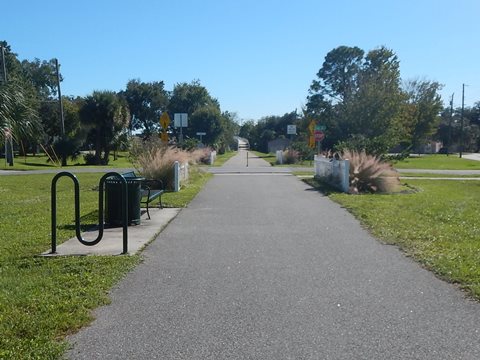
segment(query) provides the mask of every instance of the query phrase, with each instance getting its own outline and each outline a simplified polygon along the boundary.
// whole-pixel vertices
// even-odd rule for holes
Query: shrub
[[[197,139],[193,138],[188,138],[183,141],[182,148],[183,150],[192,151],[196,149],[200,143],[201,142]]]
[[[299,152],[296,150],[292,149],[288,149],[283,152],[283,163],[286,164],[293,164],[299,162],[300,156]]]
[[[132,143],[130,154],[132,161],[139,172],[145,177],[149,179],[154,179],[161,180],[167,189],[172,189],[174,181],[174,174],[173,167],[176,160],[181,164],[185,163],[196,164],[205,156],[206,149],[198,149],[198,151],[189,152],[176,147],[164,144],[158,139],[153,138],[147,141],[142,141],[138,139]]]
[[[213,149],[207,148],[198,148],[190,152],[190,156],[192,160],[196,163],[200,163],[210,165],[210,158],[212,150]]]
[[[350,171],[349,176],[350,188],[350,192],[356,194],[364,192],[372,192],[389,193],[395,191],[400,184],[398,172],[393,169],[392,165],[379,159],[378,157],[366,154],[364,150],[360,152],[356,151],[344,150],[341,158],[350,160]]]
[[[306,141],[298,141],[293,143],[292,144],[292,149],[293,149],[299,152],[299,160],[301,161],[308,160],[312,161],[314,158],[315,153],[315,149],[310,148],[307,143]]]
[[[87,153],[83,155],[86,166],[87,165],[97,165],[96,163],[96,159],[95,154],[91,153]]]

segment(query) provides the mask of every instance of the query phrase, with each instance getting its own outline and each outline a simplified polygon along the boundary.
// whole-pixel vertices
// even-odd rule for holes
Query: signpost
[[[313,120],[309,123],[308,128],[310,133],[308,146],[313,149],[314,147],[315,149],[315,143],[314,132],[316,124],[314,120]]]
[[[170,118],[167,112],[163,112],[160,118],[160,123],[162,127],[161,139],[163,143],[168,143],[169,140],[168,135],[166,131],[168,127],[171,122]]]
[[[321,131],[316,131],[314,135],[315,141],[321,142],[324,138],[325,137],[325,133]]]
[[[167,112],[163,112],[160,118],[160,123],[162,127],[162,128],[166,130],[166,129],[169,125],[171,121],[169,116]]]
[[[325,134],[324,132],[326,128],[326,126],[325,125],[317,124],[314,129],[314,136],[315,140],[317,143],[317,151],[319,155],[321,151],[321,143],[324,138],[325,138]]]
[[[323,141],[325,137],[325,134],[326,126],[321,124],[318,124],[313,120],[309,123],[308,128],[310,133],[309,140],[309,147],[313,149],[314,147],[315,149],[315,144],[317,144],[318,153],[320,153],[321,149],[321,141]]]
[[[287,125],[287,134],[290,135],[296,135],[296,125]]]
[[[200,142],[203,143],[202,140],[202,136],[205,136],[206,134],[206,132],[197,132],[196,135],[199,136],[200,136]]]
[[[186,113],[175,113],[174,116],[174,127],[177,128],[179,127],[180,128],[180,132],[179,139],[180,144],[183,143],[183,127],[188,127],[188,114]]]

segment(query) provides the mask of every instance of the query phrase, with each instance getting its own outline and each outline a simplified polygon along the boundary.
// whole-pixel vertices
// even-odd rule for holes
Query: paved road
[[[348,212],[289,174],[247,173],[217,174],[196,197],[144,252],[145,261],[129,274],[111,293],[112,304],[96,311],[97,321],[69,339],[75,345],[68,355],[70,359],[435,359],[480,359],[480,304],[469,300],[454,286],[439,280],[391,246],[382,245],[370,236]],[[243,152],[224,166],[232,168],[241,168]],[[268,167],[261,159],[251,159],[250,169]]]

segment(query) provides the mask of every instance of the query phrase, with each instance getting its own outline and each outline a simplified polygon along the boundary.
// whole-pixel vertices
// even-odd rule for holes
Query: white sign
[[[186,113],[175,113],[174,116],[174,127],[178,128],[179,127],[188,127],[188,114]]]
[[[206,134],[206,132],[197,132],[196,135],[199,136],[205,136]]]
[[[296,135],[296,125],[287,125],[287,134],[290,135]]]

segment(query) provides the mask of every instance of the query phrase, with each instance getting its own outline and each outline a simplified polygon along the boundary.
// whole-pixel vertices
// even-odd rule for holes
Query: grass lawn
[[[447,174],[427,173],[413,173],[404,172],[400,173],[401,178],[402,177],[415,177],[436,178],[480,178],[480,175],[476,174],[472,175],[465,175]]]
[[[222,166],[224,163],[237,154],[237,151],[231,151],[227,152],[223,153],[225,154],[217,155],[217,156],[213,165],[213,166],[218,167]]]
[[[43,258],[35,256],[50,248],[50,190],[52,174],[39,175],[0,176],[0,193],[3,207],[0,215],[0,359],[54,359],[62,357],[67,345],[62,339],[65,335],[75,331],[92,320],[91,310],[109,301],[108,294],[109,289],[141,260],[141,255],[129,256],[102,257],[98,256]],[[73,184],[70,179],[63,178],[58,181],[57,190],[58,237],[59,243],[74,236]],[[102,174],[79,173],[82,224],[94,224],[98,205],[98,192],[94,190]],[[185,206],[196,194],[211,175],[198,173],[193,173],[189,186],[178,193],[168,193],[164,195],[164,204],[171,207]]]
[[[400,169],[430,169],[453,170],[480,170],[480,161],[470,160],[458,157],[458,155],[452,155],[437,154],[433,155],[426,155],[419,157],[414,157],[392,163],[394,167]]]
[[[408,184],[420,190],[411,194],[377,195],[370,194],[357,196],[330,192],[329,197],[349,210],[378,238],[386,243],[397,245],[408,254],[441,277],[459,285],[477,299],[480,299],[480,223],[478,217],[480,210],[480,181],[448,181],[408,180]]]
[[[28,155],[25,157],[15,157],[14,162],[14,166],[10,166],[5,163],[5,159],[0,159],[0,170],[37,170],[60,167],[56,164],[52,163],[46,155],[41,154],[36,156]],[[108,165],[101,167],[124,168],[132,168],[133,166],[128,157],[128,152],[119,152],[115,161],[113,154],[110,155],[110,160]],[[75,160],[68,159],[67,164],[67,168],[63,169],[68,170],[74,167],[93,167],[91,168],[97,167],[92,165],[86,166],[82,155]]]
[[[249,151],[252,153],[268,162],[273,166],[286,167],[313,167],[313,161],[308,160],[293,164],[286,164],[280,165],[276,164],[276,155],[272,154],[269,154],[256,151]]]
[[[276,160],[276,156],[273,154],[261,153],[263,152],[249,150],[249,152],[270,163],[271,164],[275,164]]]

